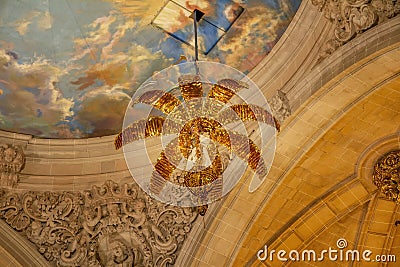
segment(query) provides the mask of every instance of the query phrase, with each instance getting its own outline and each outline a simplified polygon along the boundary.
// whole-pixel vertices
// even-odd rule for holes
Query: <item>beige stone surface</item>
[[[288,29],[271,52],[249,75],[269,100],[279,91],[287,95],[292,114],[285,120],[277,137],[276,152],[273,163],[264,184],[254,193],[247,192],[251,176],[251,170],[247,170],[237,186],[226,196],[216,203],[212,203],[205,217],[196,221],[177,259],[177,266],[350,266],[345,262],[262,262],[257,260],[256,253],[266,245],[274,250],[309,249],[320,250],[336,246],[336,241],[341,238],[346,239],[348,248],[355,248],[361,251],[368,249],[375,255],[400,255],[400,228],[394,226],[394,222],[400,219],[398,206],[379,195],[371,180],[373,165],[380,156],[392,149],[400,149],[400,17],[396,17],[369,30],[339,48],[329,57],[322,61],[318,61],[320,51],[331,36],[333,27],[310,1],[304,1]],[[85,191],[110,179],[120,184],[133,182],[122,152],[114,149],[113,144],[114,136],[77,140],[45,140],[15,133],[0,132],[0,142],[22,146],[27,159],[16,188],[17,192],[34,191]],[[21,259],[14,255],[12,249],[0,243],[0,266],[23,266]],[[155,161],[160,151],[160,143],[155,139],[149,141],[150,158]],[[398,262],[380,265],[376,262],[356,262],[352,266],[398,266]],[[11,248],[21,246],[17,241],[11,244]],[[136,155],[135,160],[143,161],[142,155]],[[34,258],[33,254],[26,256],[28,260]],[[131,173],[141,173],[139,168]]]

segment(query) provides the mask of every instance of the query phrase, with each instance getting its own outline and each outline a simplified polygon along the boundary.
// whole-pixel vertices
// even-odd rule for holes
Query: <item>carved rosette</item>
[[[30,241],[36,245],[40,253],[50,262],[57,266],[166,266],[174,264],[177,253],[190,230],[197,216],[197,212],[193,209],[176,207],[156,202],[138,188],[137,184],[125,184],[121,186],[111,181],[108,181],[100,187],[94,186],[92,190],[81,192],[35,192],[15,193],[2,188],[0,194],[0,216],[12,227],[26,236]]]
[[[15,187],[18,181],[19,172],[20,173],[24,166],[25,161],[25,157],[23,151],[21,147],[7,144],[0,144],[0,186],[3,187],[11,187],[9,188]]]
[[[396,150],[388,153],[378,160],[374,167],[374,170],[372,178],[374,183],[378,188],[386,197],[388,199],[400,204],[400,150]]]
[[[347,42],[359,34],[386,20],[394,17],[400,13],[400,0],[312,0],[312,4],[318,6],[319,10],[323,12],[325,17],[335,26],[334,31],[334,38],[328,41],[323,48],[320,54],[320,58],[325,58],[339,47]]]

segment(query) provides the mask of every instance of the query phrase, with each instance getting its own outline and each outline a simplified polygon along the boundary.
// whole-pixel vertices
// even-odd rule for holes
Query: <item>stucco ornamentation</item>
[[[358,35],[374,26],[394,17],[400,13],[400,0],[312,0],[312,4],[316,5],[319,9],[330,22],[334,24],[334,38],[327,41],[321,52],[320,57],[325,58],[339,47]]]
[[[20,232],[36,245],[40,253],[50,262],[58,266],[166,266],[175,262],[179,250],[197,216],[197,212],[191,208],[183,208],[171,206],[155,201],[138,188],[137,184],[128,184],[120,185],[108,180],[104,185],[82,192],[31,192],[16,193],[3,188],[0,193],[0,215],[11,227]]]
[[[289,101],[285,93],[279,90],[278,90],[277,94],[271,98],[268,102],[271,108],[274,115],[281,124],[284,120],[291,115],[291,110],[290,106]]]
[[[374,183],[378,188],[386,197],[388,199],[400,204],[400,150],[396,150],[388,153],[379,159],[375,165],[373,174],[372,178]]]
[[[25,157],[23,151],[21,147],[7,144],[0,144],[0,187],[15,187],[18,181],[19,172],[20,173],[24,166],[25,161]]]

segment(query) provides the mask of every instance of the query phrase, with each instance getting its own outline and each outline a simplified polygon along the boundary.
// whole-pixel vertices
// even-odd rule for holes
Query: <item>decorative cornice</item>
[[[23,168],[25,163],[25,157],[22,148],[18,146],[8,145],[10,144],[4,144],[0,143],[0,187],[7,187],[11,188],[16,186],[18,179],[19,174]]]
[[[168,266],[174,263],[178,253],[197,216],[197,212],[191,208],[183,208],[171,206],[155,201],[141,190],[136,184],[128,184],[120,185],[108,180],[104,185],[82,192],[27,192],[19,193],[4,189],[0,189],[0,215],[11,227],[20,232],[36,245],[39,251],[49,262],[58,266]]]
[[[400,13],[400,0],[311,0],[313,5],[318,6],[319,10],[323,12],[325,17],[334,25],[334,30],[333,34],[334,38],[328,40],[322,49],[320,55],[320,59],[323,59],[335,51],[338,47],[343,45],[358,35],[376,25],[396,16]]]
[[[378,188],[386,197],[388,199],[400,204],[400,150],[396,150],[390,152],[386,154],[377,161],[375,165],[372,178],[374,183]]]

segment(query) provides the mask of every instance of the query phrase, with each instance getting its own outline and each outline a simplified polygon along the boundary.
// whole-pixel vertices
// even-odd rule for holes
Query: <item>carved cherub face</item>
[[[6,162],[12,162],[13,158],[15,157],[15,153],[16,153],[14,149],[9,147],[10,148],[5,149],[4,152],[4,158]]]
[[[90,209],[85,209],[84,211],[83,209],[84,218],[88,221],[92,220],[94,217],[93,211],[92,213]]]
[[[119,209],[118,204],[109,204],[107,207],[107,208],[109,212],[109,216],[118,216],[119,214]]]
[[[115,257],[117,257],[117,258],[122,256],[123,255],[123,251],[119,242],[115,242],[113,248],[113,252]]]
[[[34,221],[33,221],[31,225],[32,232],[31,232],[33,236],[37,236],[41,233],[42,227],[41,223]]]
[[[135,211],[139,212],[143,212],[145,208],[145,204],[143,200],[139,199],[136,199],[133,203],[133,207]]]
[[[118,241],[113,241],[110,246],[112,253],[111,255],[115,262],[120,263],[124,261],[126,259],[127,255],[127,250],[126,246],[122,243]]]

